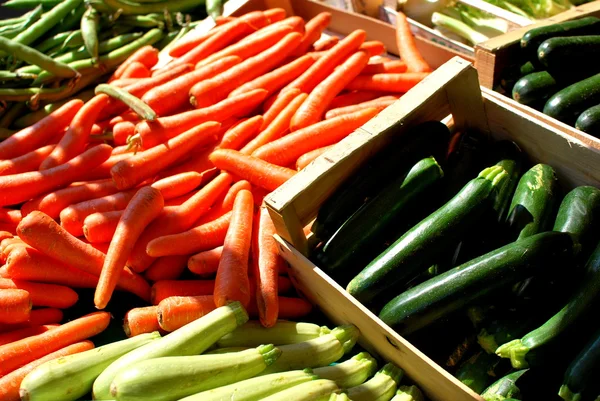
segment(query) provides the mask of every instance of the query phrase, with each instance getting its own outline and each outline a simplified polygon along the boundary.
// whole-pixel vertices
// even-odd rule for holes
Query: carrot
[[[282,184],[293,176],[296,172],[293,170],[275,165],[255,157],[243,154],[234,150],[224,149],[220,149],[215,151],[211,154],[210,159],[216,167],[230,172],[242,178],[247,180],[252,184],[271,191],[277,188]]]
[[[66,356],[83,352],[94,348],[94,344],[90,341],[86,340],[72,344],[42,357],[27,364],[17,369],[0,379],[0,398],[4,401],[20,401],[19,389],[22,382],[27,375],[37,367],[49,361]]]
[[[361,75],[357,77],[346,86],[346,90],[361,90],[400,93],[405,93],[426,77],[430,73],[414,72],[416,73],[411,72],[407,73],[388,73],[369,75]]]
[[[312,304],[309,302],[301,298],[278,296],[279,314],[279,319],[286,319],[295,320],[307,316],[312,310]],[[252,302],[248,308],[249,315],[253,318],[260,316],[259,308],[255,302]]]
[[[271,124],[262,131],[256,137],[240,150],[241,153],[249,155],[260,147],[276,139],[280,138],[290,131],[290,124],[294,116],[306,101],[306,100],[309,95],[301,93],[287,105],[271,123]]]
[[[311,46],[320,38],[322,33],[327,27],[330,24],[332,15],[328,12],[322,12],[317,15],[307,22],[305,26],[305,33],[300,44],[292,56],[299,57],[306,53]]]
[[[7,271],[10,277],[15,280],[23,280],[62,285],[74,288],[95,288],[97,284],[98,280],[96,276],[66,265],[59,261],[53,259],[32,248],[22,247],[11,252],[6,265]]]
[[[144,149],[149,149],[167,141],[172,138],[202,123],[209,121],[221,121],[231,117],[242,117],[253,111],[259,104],[263,102],[267,95],[267,91],[263,90],[255,90],[233,98],[226,99],[210,107],[198,110],[187,111],[176,115],[165,117],[161,117],[153,122],[146,121],[139,123],[136,127],[136,133],[140,135],[141,141]]]
[[[176,137],[171,139],[165,144],[141,152],[136,155],[121,161],[114,165],[111,169],[111,175],[118,189],[125,189],[130,188],[140,183],[145,179],[152,177],[165,168],[171,165],[193,148],[199,146],[206,145],[216,140],[216,133],[220,127],[220,123],[214,122],[206,122],[181,134]]]
[[[146,78],[150,77],[150,71],[145,65],[137,61],[133,61],[135,62],[130,63],[124,71],[120,78],[120,79],[133,78],[137,79],[142,78]]]
[[[137,240],[146,227],[161,213],[164,205],[164,201],[160,191],[149,186],[140,189],[132,199],[123,213],[119,221],[113,238],[106,256],[95,294],[94,300],[95,306],[99,309],[104,309],[108,303],[115,288],[121,272],[125,266],[127,260],[131,251]]]
[[[73,119],[69,127],[57,145],[52,152],[40,165],[40,170],[46,170],[65,163],[83,152],[90,136],[92,126],[98,117],[101,111],[108,103],[109,97],[104,94],[99,94],[86,103],[77,113]]]
[[[403,73],[407,71],[407,67],[406,63],[400,60],[391,60],[378,63],[369,63],[362,71],[360,75],[369,75],[385,73]]]
[[[261,115],[257,115],[238,124],[229,129],[225,134],[219,145],[219,148],[238,150],[259,132],[259,130],[263,122],[263,118]]]
[[[11,324],[24,322],[29,320],[32,306],[32,301],[29,292],[21,289],[2,289],[0,286],[0,323],[6,323]]]
[[[52,284],[33,283],[19,280],[0,279],[0,290],[11,289],[20,289],[28,292],[33,306],[39,306],[63,309],[73,306],[78,301],[78,294],[70,288],[64,286]]]
[[[158,323],[157,310],[157,306],[149,306],[147,307],[140,307],[129,310],[125,315],[123,327],[127,337],[132,337],[140,334],[153,332],[155,331],[159,331],[163,332]]]
[[[296,167],[298,171],[303,169],[314,160],[323,154],[330,149],[334,147],[334,145],[319,148],[308,152],[299,157],[296,162]]]
[[[208,64],[203,67],[187,73],[152,89],[145,93],[141,98],[148,105],[160,116],[168,115],[170,113],[189,103],[189,91],[196,83],[213,77],[240,63],[243,59],[236,55],[232,55],[218,59]]]
[[[285,9],[281,8],[271,8],[263,12],[265,16],[269,21],[271,23],[277,22],[282,20],[286,17],[286,13]]]
[[[133,152],[129,153],[115,154],[114,151],[117,148],[114,148],[112,153],[110,157],[104,162],[95,168],[85,172],[79,179],[83,181],[91,181],[103,179],[110,179],[110,168],[118,162],[133,156]]]
[[[5,231],[0,231],[0,242],[4,240],[4,239],[8,239],[13,237],[12,233]]]
[[[328,50],[334,46],[339,42],[339,38],[336,36],[328,36],[315,42],[313,46],[313,50],[317,52]]]
[[[371,57],[377,56],[386,52],[386,50],[385,46],[382,42],[378,41],[365,41],[359,48],[359,50],[363,50],[364,51]]]
[[[243,190],[237,194],[232,211],[229,227],[224,241],[222,254],[215,281],[214,298],[215,305],[219,307],[227,304],[232,301],[239,301],[246,308],[250,302],[250,285],[248,275],[248,261],[250,248],[253,219],[253,199],[251,191]]]
[[[372,108],[367,109],[326,120],[300,130],[262,146],[253,153],[252,156],[280,166],[286,166],[291,164],[296,161],[298,157],[311,150],[337,143],[369,120],[377,114],[379,110]]]
[[[330,75],[318,84],[310,93],[291,119],[290,126],[290,131],[296,131],[314,124],[320,121],[327,108],[331,102],[344,88],[350,82],[359,75],[362,70],[368,63],[369,57],[364,51],[359,51],[352,55],[345,61]]]
[[[161,257],[156,259],[145,272],[144,274],[147,279],[152,281],[169,280],[178,279],[185,269],[189,255],[173,255],[171,256]]]
[[[0,375],[4,375],[22,366],[62,348],[98,334],[106,329],[110,321],[110,314],[106,312],[95,312],[64,324],[54,329],[36,336],[20,340],[0,347]]]
[[[206,296],[171,297],[164,300],[158,305],[157,309],[158,321],[161,328],[166,331],[171,332],[203,316],[216,309],[212,295]]]
[[[196,172],[185,172],[166,177],[154,182],[151,186],[161,191],[161,193],[164,199],[172,199],[186,194],[203,184],[204,178],[202,175]]]
[[[136,243],[128,262],[128,264],[134,271],[141,272],[147,269],[155,258],[146,251],[148,243],[155,238],[162,236],[183,232],[190,229],[198,219],[208,211],[220,196],[224,192],[228,189],[232,181],[232,177],[227,173],[222,173],[205,186],[181,206],[170,209],[165,209],[163,213],[146,229],[140,238]],[[179,246],[185,246],[185,244],[177,243],[169,245],[176,250]],[[218,244],[211,247],[220,245]]]
[[[89,149],[80,155],[62,165],[43,171],[28,172],[19,174],[4,176],[0,176],[0,205],[7,205],[20,203],[47,192],[54,190],[78,179],[85,173],[85,169],[95,168],[109,157],[112,148],[107,145],[98,145]]]
[[[87,272],[96,276],[100,276],[105,259],[105,255],[90,245],[83,242],[70,234],[44,213],[35,211],[24,218],[17,229],[20,238],[28,244],[49,256],[70,266]],[[144,279],[125,268],[121,274],[118,282],[120,287],[137,295],[141,298],[147,300],[149,296],[150,287]]]
[[[4,231],[9,231],[13,234],[16,227],[22,218],[22,214],[20,210],[12,209],[0,208],[0,225],[5,227]]]
[[[112,130],[113,137],[113,141],[115,145],[126,145],[128,138],[135,134],[135,124],[131,122],[127,121],[123,121],[115,124]]]
[[[342,107],[358,104],[378,98],[385,94],[381,92],[369,91],[353,91],[351,92],[347,92],[338,96],[334,98],[329,107],[329,110]]]
[[[264,114],[263,119],[263,123],[261,127],[262,132],[282,111],[286,106],[302,92],[298,89],[292,89],[278,95],[274,95],[265,101],[265,107],[263,108]]]
[[[26,322],[15,324],[0,324],[0,333],[2,333],[35,326],[50,324],[55,324],[60,322],[63,318],[63,313],[60,309],[52,308],[43,308],[41,309],[36,309],[31,311],[29,320]]]
[[[232,210],[235,199],[239,191],[244,190],[242,189],[250,190],[252,189],[251,185],[248,181],[244,180],[240,180],[233,184],[229,190],[223,198],[222,203],[218,205],[221,209],[227,212]]]
[[[287,26],[291,27],[293,31],[299,33],[304,34],[305,30],[305,22],[303,18],[298,16],[290,16],[290,17],[277,21],[264,28],[263,27],[263,31],[270,29],[274,29],[278,28],[282,26]]]
[[[55,146],[54,144],[45,146],[11,159],[0,161],[0,175],[4,175],[15,174],[37,170],[42,161],[51,153]]]
[[[203,32],[199,30],[192,30],[174,44],[169,50],[169,55],[172,57],[180,57],[200,44],[210,37],[223,30],[223,26],[229,24],[224,24],[221,26],[217,26],[210,30]],[[259,11],[254,13],[260,13]]]
[[[96,213],[91,214],[85,218],[83,226],[83,232],[86,239],[91,243],[101,243],[110,242],[116,230],[119,221],[123,213],[122,209],[117,211],[115,211]]]
[[[352,113],[369,108],[374,108],[380,111],[386,108],[398,100],[398,96],[385,96],[369,101],[357,104],[339,108],[329,110],[325,115],[325,119],[329,119],[343,115]]]
[[[13,251],[15,251],[20,248],[28,248],[33,249],[23,242],[17,242],[10,244],[3,249],[2,253],[2,257],[3,263],[7,263],[8,260]]]
[[[33,326],[20,329],[0,334],[0,346],[7,344],[29,337],[40,334],[59,326],[56,324],[52,324],[50,325],[45,325]]]
[[[400,57],[406,64],[409,72],[430,72],[433,70],[424,59],[417,48],[416,42],[411,30],[408,20],[405,14],[401,12],[398,12],[396,18],[396,41],[398,48]]]
[[[197,191],[195,190],[196,191],[189,192],[189,193],[169,200],[165,200],[165,207],[178,206],[180,206],[188,200],[193,196],[194,196]],[[114,226],[116,229],[116,222]],[[112,217],[109,218],[112,220]]]
[[[218,26],[232,21],[236,19],[236,17],[228,16],[218,16],[213,20],[215,20],[215,24]]]
[[[235,96],[254,89],[265,89],[270,93],[274,93],[295,79],[315,63],[316,59],[309,55],[305,55],[283,66],[278,68],[242,85],[230,93],[229,96]]]
[[[229,93],[241,85],[271,70],[280,64],[297,46],[301,39],[302,35],[296,32],[293,32],[288,34],[275,45],[253,57],[248,58],[241,63],[222,73],[211,79],[200,82],[193,86],[190,91],[190,102],[197,108],[209,106],[214,104],[226,98]]]
[[[205,251],[200,252],[192,256],[188,259],[187,266],[191,272],[202,276],[207,275],[211,275],[217,272],[218,267],[221,257],[223,248],[224,247],[220,246],[213,249]]]
[[[365,31],[361,30],[356,30],[350,34],[329,50],[301,75],[283,89],[283,92],[296,87],[305,93],[309,93],[322,81],[333,72],[336,66],[357,50],[364,41],[366,37]]]
[[[149,46],[144,46],[136,51],[127,58],[115,71],[109,81],[120,78],[126,70],[131,64],[135,62],[139,62],[149,69],[158,63],[158,49],[148,45]]]

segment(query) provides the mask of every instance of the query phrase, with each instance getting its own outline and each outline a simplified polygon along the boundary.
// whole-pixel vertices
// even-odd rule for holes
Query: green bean
[[[130,108],[144,120],[154,121],[157,117],[157,116],[154,110],[140,99],[123,89],[107,84],[100,84],[95,89],[95,94],[103,93],[122,102]]]
[[[34,124],[46,117],[48,114],[43,108],[38,110],[24,115],[15,120],[12,125],[15,128],[20,129],[25,128]]]
[[[72,11],[65,17],[62,20],[59,25],[55,28],[61,30],[72,30],[80,26],[80,21],[87,8],[83,2],[82,4],[80,4]]]
[[[28,18],[25,16],[21,16],[16,18],[11,18],[0,20],[0,26],[15,25],[21,24],[23,22]]]
[[[84,43],[83,39],[82,32],[79,28],[78,30],[72,31],[70,35],[66,38],[61,47],[63,49],[76,48],[82,46]]]
[[[132,33],[128,33],[115,37],[109,39],[99,43],[99,53],[103,54],[108,52],[119,48],[135,40],[136,40],[142,36],[142,32],[136,32]]]
[[[49,114],[61,107],[68,102],[74,99],[79,99],[86,102],[95,96],[93,88],[88,90],[82,91],[74,95],[63,100],[47,104],[44,107],[45,113]]]
[[[84,44],[85,47],[92,59],[92,60],[97,61],[99,52],[98,47],[99,15],[97,11],[93,8],[89,7],[84,14],[81,20],[81,32]]]
[[[0,36],[2,36],[11,39],[15,37],[22,32],[31,26],[35,22],[40,19],[43,13],[42,7],[38,6],[33,10],[28,17],[18,24],[10,25],[0,28]]]
[[[149,28],[158,27],[162,29],[164,26],[164,22],[159,20],[154,19],[146,16],[138,15],[134,16],[132,15],[123,17],[118,20],[126,24],[137,27],[142,27]]]
[[[3,4],[4,7],[15,9],[22,9],[31,8],[40,5],[46,10],[48,10],[61,3],[61,0],[10,0]]]
[[[116,24],[111,27],[111,29],[107,29],[102,32],[99,36],[100,41],[101,40],[105,40],[128,33],[130,33],[133,29],[134,31],[134,27],[128,25],[120,24]]]
[[[15,120],[23,113],[26,108],[26,104],[22,102],[17,103],[13,103],[10,107],[5,113],[0,120],[0,128],[7,128],[11,126],[14,120]],[[10,101],[11,99],[6,98],[2,97],[5,101]],[[0,93],[5,90],[7,89],[0,89]]]
[[[204,5],[205,0],[173,0],[154,3],[136,4],[122,0],[104,0],[104,3],[111,8],[115,10],[121,9],[124,15],[135,15],[152,13],[161,12],[166,9],[172,12],[191,10],[199,6]]]
[[[206,11],[208,15],[214,19],[217,17],[221,16],[223,12],[223,1],[221,0],[206,0]]]
[[[65,31],[67,32],[62,32],[48,38],[35,47],[38,51],[42,52],[46,52],[63,43],[64,43],[65,39],[70,35],[72,31]]]
[[[0,81],[8,81],[21,80],[36,79],[38,75],[34,74],[18,72],[14,72],[2,70],[1,72],[0,70]]]
[[[160,41],[156,44],[155,45],[156,48],[160,50],[160,55],[167,53],[168,53],[168,49],[173,42],[179,38],[183,36],[182,33],[186,28],[184,27],[179,30],[170,32]]]

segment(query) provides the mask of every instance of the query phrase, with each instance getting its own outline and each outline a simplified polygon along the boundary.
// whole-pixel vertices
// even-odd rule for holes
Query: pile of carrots
[[[358,29],[342,39],[323,35],[332,15],[323,12],[307,22],[278,8],[217,19],[216,27],[206,32],[192,31],[170,47],[171,62],[158,69],[158,51],[149,45],[137,51],[114,72],[106,89],[85,103],[77,98],[67,102],[45,118],[0,143],[0,295],[0,375],[104,330],[109,319],[104,311],[80,318],[100,320],[94,331],[74,330],[77,320],[57,327],[62,318],[60,308],[68,308],[78,300],[74,288],[95,288],[95,306],[104,309],[116,289],[131,292],[154,306],[130,310],[124,326],[129,336],[156,330],[172,331],[222,305],[238,300],[268,328],[280,318],[296,319],[308,313],[312,306],[302,299],[279,296],[291,287],[273,237],[276,230],[263,203],[264,197],[321,154],[368,121],[432,71],[418,51],[406,20],[399,14],[397,36],[401,60],[388,59],[382,42],[366,40],[366,33]],[[60,336],[70,341],[6,365],[3,348],[15,341],[23,347],[59,336],[59,330],[68,331]],[[186,267],[202,279],[177,281]]]

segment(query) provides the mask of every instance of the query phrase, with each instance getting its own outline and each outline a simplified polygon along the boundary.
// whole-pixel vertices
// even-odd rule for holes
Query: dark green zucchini
[[[527,75],[518,80],[513,87],[512,94],[513,99],[522,104],[533,106],[536,106],[545,101],[559,90],[561,89],[556,79],[547,71],[539,71]]]
[[[495,368],[501,363],[501,359],[495,355],[480,351],[472,356],[460,366],[455,375],[456,378],[478,394],[480,394],[492,383],[494,379],[491,373],[494,373]]]
[[[405,284],[410,279],[436,262],[436,257],[449,248],[465,233],[473,229],[481,215],[487,210],[491,208],[498,188],[506,178],[507,174],[502,167],[496,166],[483,170],[478,177],[467,183],[460,192],[443,206],[409,230],[393,244],[362,270],[347,286],[347,291],[365,304],[373,301],[376,296],[394,287]]]
[[[575,123],[575,127],[580,130],[595,137],[600,138],[600,105],[596,105],[591,107],[580,114]]]
[[[443,173],[440,167],[434,158],[430,157],[420,161],[404,176],[399,177],[386,186],[378,195],[364,205],[343,224],[315,256],[318,266],[322,268],[336,280],[342,281],[344,285],[378,254],[371,253],[373,249],[377,250],[377,244],[383,243],[386,233],[390,227],[400,225],[414,214],[413,206],[417,205],[422,202],[423,198],[432,187],[441,181]]]
[[[537,51],[542,42],[550,38],[561,36],[561,37],[585,35],[596,35],[600,34],[600,19],[593,17],[586,17],[578,19],[531,29],[523,35],[520,43],[522,48],[531,61],[537,61]]]
[[[520,75],[523,76],[528,75],[536,71],[536,68],[532,62],[528,61],[520,67]]]
[[[577,401],[581,399],[581,394],[592,382],[596,382],[600,372],[600,329],[572,361],[564,375],[563,383],[559,391],[559,396],[566,401]]]
[[[486,389],[481,395],[485,401],[506,401],[509,399],[515,398],[518,400],[521,395],[521,391],[517,385],[517,382],[528,369],[515,371],[499,379]]]
[[[369,199],[376,195],[386,185],[393,179],[402,175],[418,161],[431,155],[441,163],[445,160],[450,134],[447,126],[437,121],[431,121],[417,125],[404,134],[395,136],[391,143],[383,150],[377,154],[362,167],[324,202],[311,229],[317,238],[322,241],[326,240],[355,212]],[[382,175],[382,171],[390,173]]]
[[[600,292],[600,242],[588,260],[585,267],[585,275],[579,287],[575,291],[563,308],[540,327],[528,333],[520,339],[514,340],[499,347],[495,353],[504,358],[510,358],[513,367],[519,368],[528,366],[527,357],[528,353],[553,341],[558,341],[561,335],[569,329],[582,321],[584,316],[598,299]]]
[[[597,74],[573,84],[561,90],[548,99],[543,109],[544,113],[565,123],[573,126],[581,113],[593,106],[600,104],[600,74]]]
[[[573,73],[574,68],[585,70],[590,76],[600,71],[600,67],[595,63],[590,63],[589,60],[596,60],[600,55],[600,35],[589,35],[589,36],[555,37],[548,39],[541,43],[538,49],[538,59],[547,69],[553,73]]]
[[[568,262],[572,256],[573,242],[569,234],[557,232],[544,232],[507,245],[450,270],[401,294],[389,302],[380,312],[379,317],[387,324],[402,334],[410,333],[428,325],[440,318],[450,314],[499,288],[532,276],[541,271],[549,270],[548,266],[553,266]]]
[[[497,166],[501,167],[507,172],[508,176],[504,183],[498,189],[498,193],[494,202],[494,209],[496,212],[498,222],[504,222],[508,213],[510,204],[522,173],[523,163],[523,155],[521,150],[517,144],[511,141],[499,141],[494,144],[494,149],[492,153],[492,157]]]
[[[551,227],[554,216],[558,187],[556,175],[552,167],[544,164],[537,164],[525,173],[521,178],[516,189],[510,205],[507,221],[512,240],[522,239],[540,232],[545,231]]]
[[[539,319],[536,314],[531,314],[532,311],[528,310],[523,313],[509,312],[492,320],[483,326],[477,336],[477,340],[480,346],[488,353],[494,353],[499,346],[522,336],[534,327],[536,323],[539,324]]]

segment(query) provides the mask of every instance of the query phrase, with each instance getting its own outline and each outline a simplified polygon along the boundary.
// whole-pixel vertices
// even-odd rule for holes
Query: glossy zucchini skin
[[[580,114],[591,107],[600,104],[600,74],[596,74],[573,84],[561,90],[548,99],[543,109],[544,113],[565,123],[573,126]]]
[[[554,94],[560,89],[557,80],[547,71],[539,71],[526,75],[518,80],[513,87],[512,92],[513,99],[520,103],[534,107],[541,102],[545,102],[548,98]]]
[[[550,38],[541,43],[537,51],[539,60],[549,71],[563,73],[567,73],[572,72],[574,65],[586,71],[591,75],[600,70],[595,63],[590,64],[589,61],[597,59],[600,55],[600,35],[587,35],[585,36],[559,37]]]
[[[517,381],[528,371],[526,369],[513,372],[497,380],[481,394],[485,401],[491,401],[506,400],[514,398],[519,399],[521,392],[517,385]]]
[[[486,295],[493,290],[529,277],[552,266],[570,261],[573,251],[573,242],[569,234],[556,232],[544,232],[507,245],[450,270],[401,294],[389,302],[380,312],[379,317],[387,324],[402,334],[414,332]]]
[[[580,114],[575,123],[575,127],[580,130],[595,137],[600,138],[600,105],[596,105],[591,107]]]
[[[497,356],[480,351],[464,362],[456,372],[455,377],[478,394],[480,394],[492,383],[493,379],[489,372],[493,372],[495,368],[501,361]]]
[[[600,330],[598,330],[587,344],[583,348],[577,356],[573,360],[567,369],[564,376],[563,383],[559,391],[559,396],[566,401],[576,401],[580,399],[582,393],[590,384],[596,380],[600,371]]]

